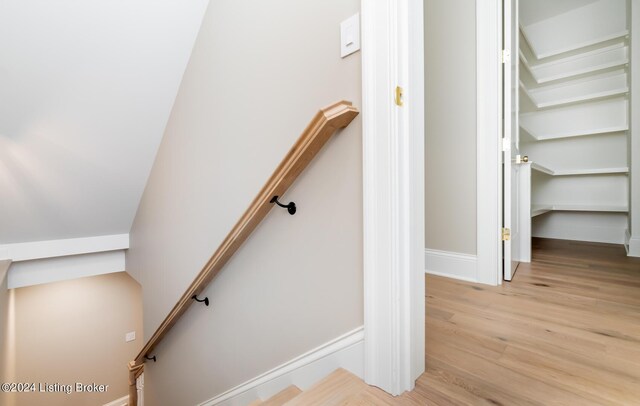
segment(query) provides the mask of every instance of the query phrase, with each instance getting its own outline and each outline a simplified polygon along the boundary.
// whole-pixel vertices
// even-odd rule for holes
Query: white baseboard
[[[429,249],[425,249],[425,273],[473,282],[477,282],[477,257],[473,255],[435,250]]]
[[[117,399],[102,406],[127,406],[128,404],[129,398],[128,396],[124,396],[124,397]]]
[[[640,237],[635,237],[631,236],[628,230],[626,232],[625,247],[627,250],[627,255],[633,257],[640,257]]]
[[[364,374],[364,328],[360,327],[318,347],[265,373],[200,404],[199,406],[244,406],[258,399],[266,399],[293,384],[302,390],[306,390],[338,368],[343,368],[362,378]]]

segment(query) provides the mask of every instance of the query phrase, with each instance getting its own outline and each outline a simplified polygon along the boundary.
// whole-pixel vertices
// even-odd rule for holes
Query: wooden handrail
[[[218,248],[166,317],[134,360],[128,365],[132,377],[141,373],[140,367],[145,363],[145,356],[149,356],[153,350],[186,311],[193,302],[192,297],[201,293],[208,285],[269,212],[274,205],[270,201],[275,196],[282,196],[320,150],[329,138],[339,129],[348,126],[359,113],[357,109],[349,102],[341,101],[320,110],[315,116],[271,176],[248,208],[226,237]],[[135,406],[134,399],[130,399],[130,405]],[[130,380],[130,384],[135,385],[135,379]]]

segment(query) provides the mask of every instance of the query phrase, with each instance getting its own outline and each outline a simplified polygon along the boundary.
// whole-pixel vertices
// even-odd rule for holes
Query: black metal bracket
[[[154,360],[152,361],[156,362],[156,356],[150,357],[149,358],[146,354],[144,358],[148,360]]]
[[[293,215],[296,213],[297,207],[296,209],[296,204],[293,202],[288,203],[287,205],[281,204],[278,200],[279,196],[275,196],[271,199],[270,203],[274,203],[283,208],[286,208],[289,214]]]
[[[195,296],[191,296],[193,297],[191,298],[197,302],[201,302],[200,303],[204,302],[206,306],[209,306],[209,301],[208,297],[206,297],[203,299],[198,299],[197,295],[193,295]]]

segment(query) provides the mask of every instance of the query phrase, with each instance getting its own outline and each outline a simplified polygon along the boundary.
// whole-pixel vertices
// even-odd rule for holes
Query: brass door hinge
[[[503,49],[501,53],[501,60],[503,64],[510,62],[511,58],[511,54],[509,49]]]
[[[501,235],[502,241],[509,241],[511,238],[511,230],[508,228],[502,228],[501,231]]]
[[[403,106],[403,88],[399,86],[397,86],[395,90],[395,101],[396,105],[401,106]]]

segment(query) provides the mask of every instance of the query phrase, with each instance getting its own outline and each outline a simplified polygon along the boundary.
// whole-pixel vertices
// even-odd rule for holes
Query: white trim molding
[[[8,288],[10,289],[69,280],[85,277],[121,272],[125,271],[125,255],[123,250],[115,251],[101,252],[82,255],[77,255],[18,262],[12,264],[8,274]]]
[[[0,259],[10,259],[14,262],[26,261],[47,258],[111,251],[129,249],[129,234],[120,234],[118,235],[112,235],[82,238],[41,241],[0,245]]]
[[[629,116],[630,120],[629,143],[629,164],[630,168],[629,175],[629,233],[628,256],[640,257],[640,121],[640,8],[640,4],[636,1],[628,1],[627,4],[631,9],[627,11],[631,33],[630,46],[631,50],[630,55],[631,59],[630,66],[630,79]]]
[[[476,0],[477,80],[477,251],[477,282],[490,285],[499,285],[502,281],[501,248],[500,230],[502,223],[502,192],[500,140],[501,136],[501,94],[502,90],[501,71],[501,32],[502,22],[500,0]]]
[[[341,367],[362,378],[364,366],[364,330],[362,326],[304,354],[200,404],[199,406],[243,406],[259,399],[266,399],[293,384],[304,391],[337,369]]]
[[[628,256],[635,257],[640,257],[640,237],[635,237],[635,238],[630,235],[629,230],[626,230],[625,242],[625,246]]]
[[[470,282],[477,282],[477,259],[476,255],[472,255],[452,252],[448,252],[430,249],[425,249],[425,272],[429,274],[457,279]]]
[[[362,26],[363,106],[364,267],[365,382],[395,395],[414,389],[416,379],[424,370],[424,181],[424,119],[423,6],[421,0],[363,0],[361,4]],[[397,86],[404,88],[403,105],[399,106],[393,101]]]

